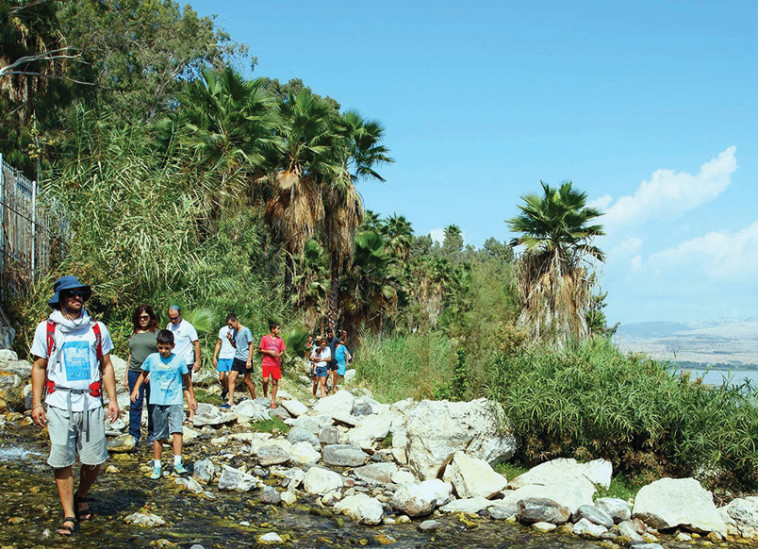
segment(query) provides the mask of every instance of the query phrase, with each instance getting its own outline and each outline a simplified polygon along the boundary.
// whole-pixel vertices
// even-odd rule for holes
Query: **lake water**
[[[758,370],[721,370],[713,369],[709,370],[681,368],[675,371],[687,371],[691,372],[693,380],[696,377],[702,377],[704,383],[712,385],[720,385],[725,381],[733,385],[738,385],[743,384],[746,380],[750,380],[752,388],[758,388]]]

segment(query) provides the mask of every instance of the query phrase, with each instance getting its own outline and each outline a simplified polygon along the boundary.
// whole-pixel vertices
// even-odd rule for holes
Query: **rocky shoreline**
[[[463,524],[484,521],[521,522],[542,532],[553,531],[603,542],[607,546],[647,548],[662,547],[671,542],[758,541],[758,497],[745,497],[718,509],[711,494],[694,479],[661,479],[642,488],[632,502],[613,498],[595,498],[598,488],[609,488],[613,470],[605,459],[584,463],[562,458],[546,462],[511,480],[493,470],[492,464],[510,459],[517,447],[513,433],[504,430],[500,407],[483,399],[467,402],[427,401],[402,401],[389,405],[374,401],[368,392],[343,390],[319,401],[301,402],[284,388],[279,408],[270,411],[267,399],[243,400],[229,411],[201,402],[192,427],[185,427],[185,442],[195,457],[191,476],[163,478],[200,497],[212,501],[220,491],[246,493],[250,499],[267,505],[290,507],[304,501],[313,502],[327,513],[345,516],[363,525],[387,525],[414,522],[418,531],[433,533],[444,515],[456,515]],[[31,422],[28,413],[30,364],[6,349],[0,353],[0,429],[8,422]],[[124,434],[127,422],[120,420],[109,427],[109,450],[114,453],[132,451],[134,439]],[[139,512],[128,515],[126,520],[145,527],[161,526],[163,519],[156,514]],[[255,424],[275,416],[289,426],[289,431],[257,432]],[[212,372],[195,380],[213,391]],[[271,536],[258,542],[280,544],[287,540]],[[125,410],[129,397],[121,393],[118,400]],[[140,468],[146,478],[150,471],[147,463]],[[117,359],[117,369],[125,367]]]

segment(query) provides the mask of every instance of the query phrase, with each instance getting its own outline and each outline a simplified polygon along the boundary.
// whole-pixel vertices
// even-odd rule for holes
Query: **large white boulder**
[[[401,485],[395,492],[391,500],[391,504],[399,511],[411,517],[424,516],[432,512],[436,507],[444,505],[450,501],[452,493],[452,488],[449,484],[437,479],[433,479],[417,483]]]
[[[745,498],[737,498],[724,507],[720,508],[719,511],[726,524],[731,535],[739,535],[746,538],[753,539],[758,539],[758,497],[754,496],[750,496]]]
[[[234,406],[233,412],[236,416],[238,421],[244,422],[255,421],[255,422],[270,419],[269,410],[256,401],[246,399]]]
[[[596,487],[586,479],[568,479],[567,482],[547,485],[540,485],[536,484],[524,486],[516,490],[507,490],[503,492],[504,498],[512,502],[517,502],[528,499],[548,499],[552,500],[562,507],[566,508],[572,515],[581,505],[592,505]]]
[[[288,413],[294,417],[298,417],[307,413],[309,409],[305,404],[296,399],[289,399],[287,400],[281,400],[282,407],[286,409]]]
[[[635,499],[632,517],[637,518],[656,529],[670,529],[681,527],[700,533],[716,532],[722,535],[727,535],[727,527],[721,515],[713,502],[713,495],[703,488],[698,481],[692,478],[679,479],[663,478],[652,483],[640,489]]]
[[[392,413],[383,413],[379,414],[364,416],[355,427],[348,432],[348,442],[359,445],[362,449],[370,449],[374,447],[377,441],[388,436],[392,425],[393,417]]]
[[[376,499],[364,494],[357,494],[355,495],[346,497],[334,506],[335,511],[346,515],[363,524],[376,525],[381,522],[383,514],[383,508],[380,502]]]
[[[455,453],[451,462],[445,469],[443,479],[447,482],[451,483],[456,494],[460,498],[473,498],[477,497],[490,498],[501,491],[507,484],[506,478],[495,472],[489,464],[484,460],[470,457],[461,451]]]
[[[222,465],[222,470],[217,487],[221,490],[225,490],[245,492],[250,491],[251,489],[260,487],[264,484],[256,477],[226,465]]]
[[[512,456],[516,447],[516,440],[510,432],[504,432],[502,428],[502,407],[485,399],[466,402],[431,401],[424,400],[406,410],[407,421],[404,433],[398,433],[398,442],[403,441],[409,466],[420,479],[437,478],[444,467],[457,451],[463,451],[470,456],[492,463],[505,460]],[[395,446],[395,434],[393,430],[393,446]]]
[[[193,426],[204,426],[208,425],[215,426],[236,421],[237,417],[235,414],[227,412],[221,412],[218,407],[208,403],[198,403],[193,422]]]
[[[316,463],[321,457],[321,453],[314,449],[314,448],[310,443],[303,441],[293,444],[289,451],[290,458],[292,462],[301,465]]]
[[[612,464],[603,458],[586,463],[578,463],[574,458],[557,458],[536,466],[525,473],[515,478],[508,483],[508,487],[515,489],[530,485],[550,485],[567,482],[576,479],[585,479],[593,484],[605,488],[609,488],[612,475]]]
[[[464,513],[477,514],[482,510],[492,505],[492,501],[482,497],[473,497],[471,498],[454,500],[446,504],[440,508],[441,512],[450,514],[462,512]]]
[[[305,475],[304,482],[305,491],[309,494],[314,495],[323,495],[329,492],[340,489],[343,485],[343,478],[335,472],[319,467],[311,467]]]
[[[343,390],[321,399],[314,405],[311,411],[311,415],[327,415],[333,418],[346,417],[350,416],[356,399],[349,391]]]

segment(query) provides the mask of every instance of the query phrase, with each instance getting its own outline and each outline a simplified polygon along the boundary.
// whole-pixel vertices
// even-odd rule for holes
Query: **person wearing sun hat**
[[[75,276],[67,275],[56,280],[53,287],[54,293],[48,303],[53,309],[48,319],[37,326],[31,350],[34,360],[32,371],[33,421],[41,426],[48,426],[51,446],[48,462],[54,471],[56,485],[65,517],[56,532],[61,535],[72,535],[78,528],[79,522],[91,519],[93,515],[86,496],[98,475],[101,465],[107,458],[102,390],[103,385],[108,395],[108,416],[113,423],[120,413],[116,398],[115,374],[110,356],[113,346],[110,334],[103,323],[92,320],[84,306],[93,293],[91,287],[81,283]],[[78,450],[81,465],[79,488],[74,492],[73,467]],[[45,405],[41,404],[45,392]]]

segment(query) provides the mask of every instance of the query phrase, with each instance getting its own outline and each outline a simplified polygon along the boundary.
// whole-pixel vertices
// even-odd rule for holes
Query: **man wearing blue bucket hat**
[[[71,535],[77,530],[79,522],[94,518],[86,496],[98,475],[101,465],[107,458],[102,390],[103,384],[108,395],[108,416],[112,422],[119,417],[114,372],[110,357],[113,345],[110,335],[104,324],[92,320],[83,306],[93,294],[90,286],[81,284],[76,277],[67,274],[54,282],[54,294],[49,304],[53,309],[48,319],[37,326],[31,352],[34,356],[32,375],[33,419],[40,426],[48,425],[51,447],[48,463],[54,470],[56,485],[63,509],[64,519],[57,532],[62,535]],[[77,450],[82,464],[78,489],[74,491],[73,467]],[[45,407],[41,402],[45,392]]]

